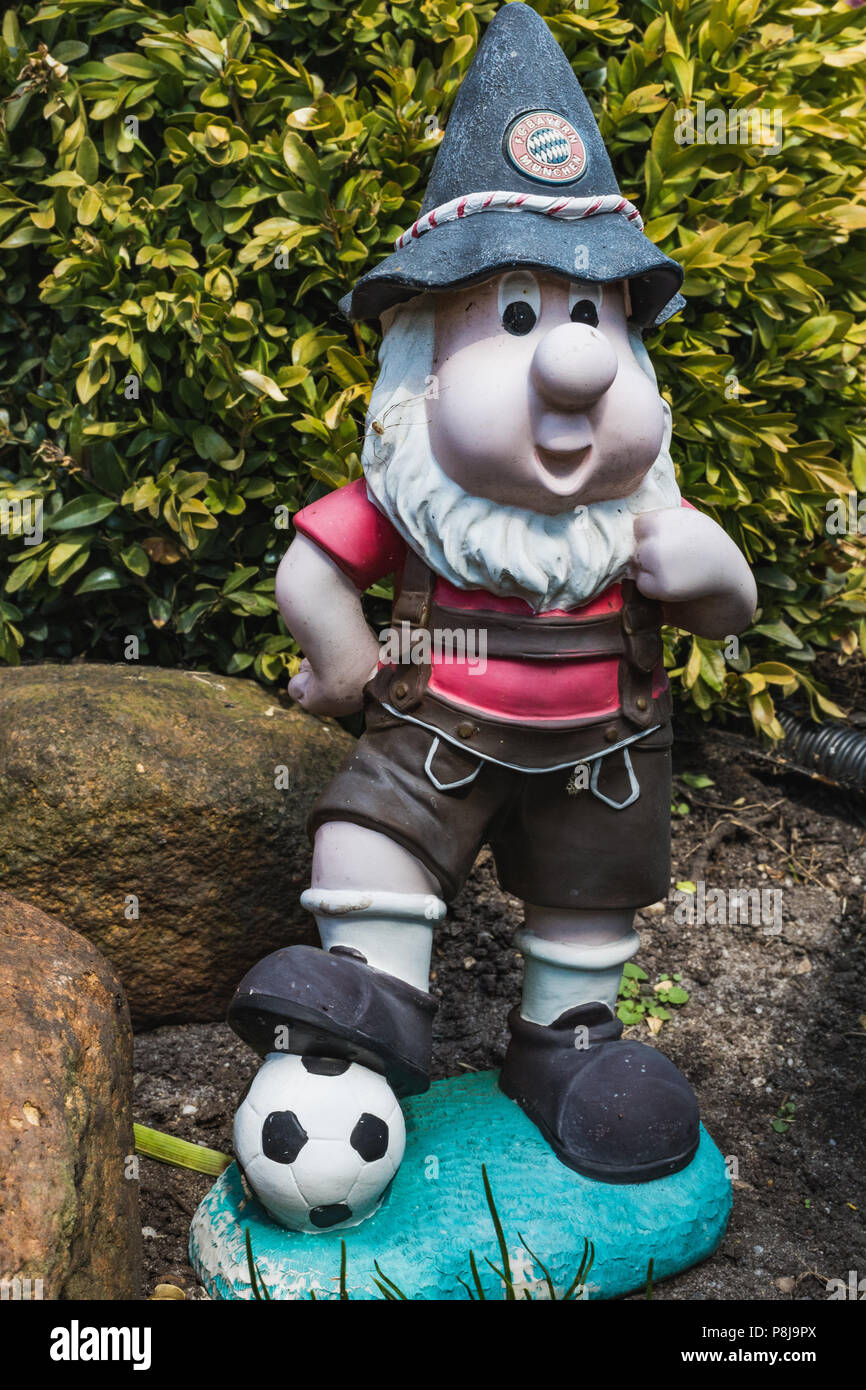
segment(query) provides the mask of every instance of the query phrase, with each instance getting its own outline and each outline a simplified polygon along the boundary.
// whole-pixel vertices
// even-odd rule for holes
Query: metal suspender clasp
[[[622,802],[616,802],[599,790],[598,783],[599,773],[604,762],[605,758],[599,758],[594,761],[590,782],[590,789],[595,797],[615,810],[622,810],[634,803],[640,795],[640,787],[632,764],[629,747],[622,747],[624,765],[628,775],[630,791],[628,796]]]

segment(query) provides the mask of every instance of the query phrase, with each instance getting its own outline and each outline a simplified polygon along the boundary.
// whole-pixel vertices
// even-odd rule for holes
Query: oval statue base
[[[435,1082],[427,1094],[406,1101],[407,1146],[403,1163],[378,1213],[357,1227],[314,1235],[292,1234],[273,1222],[257,1201],[246,1196],[236,1164],[229,1166],[197,1208],[190,1231],[190,1259],[206,1291],[215,1299],[254,1299],[245,1240],[248,1230],[258,1281],[272,1299],[340,1298],[341,1240],[346,1243],[345,1293],[352,1299],[382,1299],[384,1289],[412,1300],[465,1300],[479,1292],[469,1259],[473,1251],[484,1298],[503,1299],[505,1283],[486,1261],[501,1267],[501,1255],[481,1173],[484,1164],[509,1254],[510,1271],[517,1297],[551,1298],[541,1265],[547,1266],[557,1299],[572,1287],[589,1240],[595,1258],[574,1296],[604,1300],[645,1288],[650,1259],[654,1283],[677,1273],[709,1256],[722,1240],[731,1206],[731,1186],[723,1157],[703,1128],[698,1153],[686,1170],[651,1183],[614,1186],[584,1178],[562,1166],[525,1114],[497,1088],[495,1071]]]

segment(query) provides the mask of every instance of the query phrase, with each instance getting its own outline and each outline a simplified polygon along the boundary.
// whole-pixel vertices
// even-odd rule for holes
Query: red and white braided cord
[[[419,219],[395,240],[395,250],[399,250],[431,229],[476,213],[492,211],[527,211],[562,220],[579,220],[601,214],[621,214],[639,230],[643,230],[643,222],[636,207],[619,194],[610,194],[597,197],[560,197],[499,191],[473,193],[452,200],[432,210]]]

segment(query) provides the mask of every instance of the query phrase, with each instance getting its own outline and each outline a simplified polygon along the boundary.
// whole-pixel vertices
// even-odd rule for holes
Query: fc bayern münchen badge
[[[584,143],[573,125],[564,117],[551,110],[534,110],[522,114],[510,126],[505,138],[505,152],[512,163],[523,175],[541,182],[559,184],[571,182],[580,178],[586,170],[587,158]]]

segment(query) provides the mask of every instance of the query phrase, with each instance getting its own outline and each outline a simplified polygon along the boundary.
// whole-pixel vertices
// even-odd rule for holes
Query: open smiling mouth
[[[546,489],[554,495],[567,495],[578,490],[593,445],[589,443],[584,446],[565,452],[554,451],[535,446],[535,458],[543,472]]]

